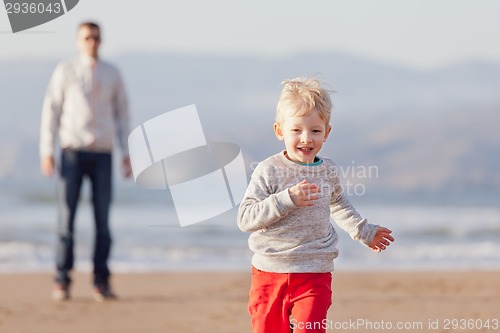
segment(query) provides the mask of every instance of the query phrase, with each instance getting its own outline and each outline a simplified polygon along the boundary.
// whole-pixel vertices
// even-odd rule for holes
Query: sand
[[[0,332],[4,333],[69,333],[115,333],[139,332],[144,333],[194,332],[231,333],[250,332],[250,318],[246,310],[250,276],[246,273],[219,273],[193,272],[182,273],[115,274],[113,280],[114,286],[120,297],[117,301],[97,303],[92,299],[89,274],[79,273],[74,278],[73,298],[69,301],[61,303],[53,302],[50,297],[52,282],[50,274],[0,274]],[[333,281],[334,303],[329,313],[329,321],[325,324],[328,332],[500,332],[500,328],[493,329],[500,318],[500,272],[335,272]],[[397,329],[398,324],[407,325],[408,329]],[[452,322],[463,318],[468,322]],[[454,324],[458,324],[458,329],[452,329]]]

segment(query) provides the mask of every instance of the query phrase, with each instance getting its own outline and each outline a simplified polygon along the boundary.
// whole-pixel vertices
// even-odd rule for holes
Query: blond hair
[[[330,121],[331,111],[333,106],[331,100],[329,91],[321,87],[321,83],[317,79],[307,78],[296,78],[294,79],[282,81],[283,88],[277,105],[276,118],[276,123],[282,125],[286,111],[288,115],[297,116],[305,116],[310,112],[316,110],[319,114],[320,118],[326,122],[324,123],[328,126]]]

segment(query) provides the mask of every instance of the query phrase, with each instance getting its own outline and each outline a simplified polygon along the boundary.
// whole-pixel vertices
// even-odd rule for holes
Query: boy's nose
[[[303,134],[301,137],[301,142],[304,143],[308,143],[312,142],[312,138],[307,134]]]

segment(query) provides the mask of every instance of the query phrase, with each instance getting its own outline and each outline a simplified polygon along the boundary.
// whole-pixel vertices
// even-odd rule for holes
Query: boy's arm
[[[379,227],[378,225],[369,224],[367,220],[361,217],[360,215],[343,194],[337,195],[332,195],[332,201],[330,205],[331,218],[334,219],[337,224],[350,235],[352,239],[359,241],[369,247],[371,247],[373,241]]]
[[[275,193],[274,194],[269,183],[263,173],[260,172],[261,168],[256,168],[253,175],[244,197],[240,204],[237,221],[240,229],[246,232],[254,232],[268,227],[277,222],[287,215],[291,211],[297,208],[290,195],[288,189]]]

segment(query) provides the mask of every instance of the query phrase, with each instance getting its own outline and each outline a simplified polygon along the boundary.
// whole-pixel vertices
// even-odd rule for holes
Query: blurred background
[[[498,269],[500,261],[500,43],[500,2],[483,0],[404,1],[335,1],[259,0],[243,3],[226,0],[169,2],[147,0],[138,2],[83,0],[63,17],[27,31],[12,35],[5,10],[0,8],[0,272],[49,271],[53,266],[57,210],[55,179],[44,178],[39,170],[38,147],[40,113],[46,86],[58,61],[77,54],[75,36],[78,23],[91,19],[102,25],[103,42],[100,56],[116,64],[123,74],[130,100],[132,129],[152,117],[189,104],[196,104],[207,140],[236,142],[244,152],[249,176],[255,163],[284,148],[271,131],[282,80],[299,76],[316,76],[333,91],[332,133],[321,154],[337,162],[353,203],[370,222],[390,227],[398,241],[385,253],[379,256],[341,235],[339,268],[355,270],[400,269]],[[246,242],[248,235],[237,230],[235,210],[207,222],[184,228],[179,227],[168,192],[143,190],[130,181],[124,181],[116,167],[112,220],[115,244],[112,266],[115,271],[248,269],[250,257]],[[93,228],[86,183],[77,219],[77,270],[89,270]]]

